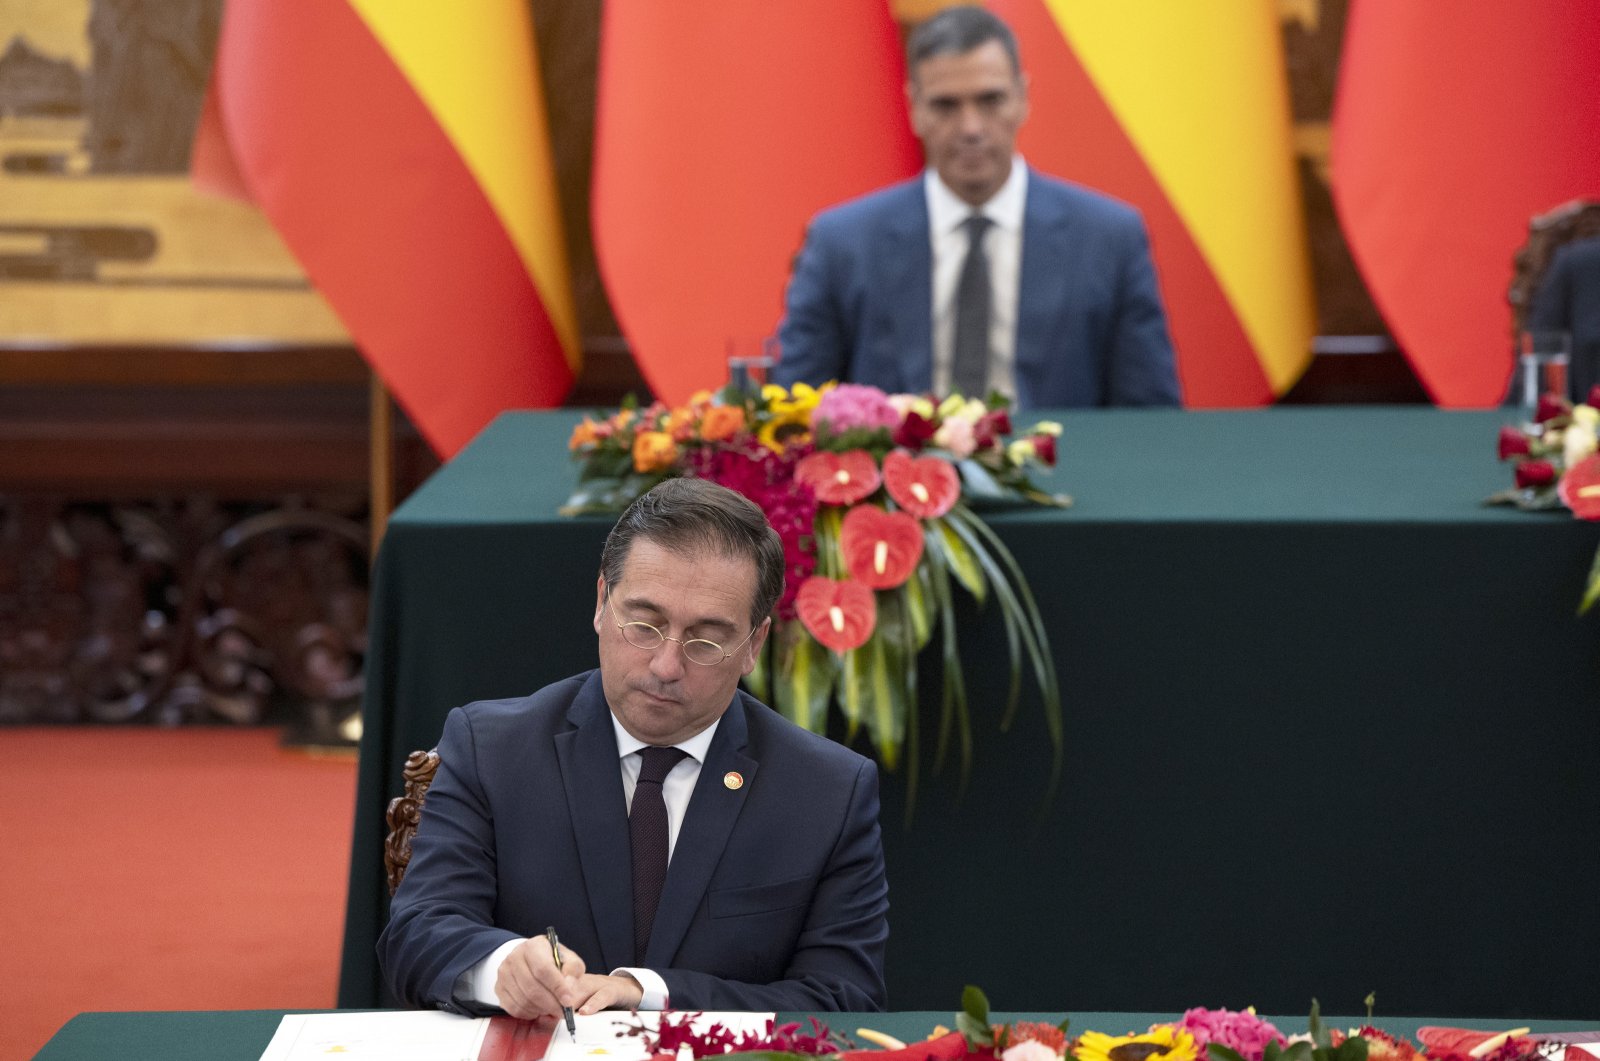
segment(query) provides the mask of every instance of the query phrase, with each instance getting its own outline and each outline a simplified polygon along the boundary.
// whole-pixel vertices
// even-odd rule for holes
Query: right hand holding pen
[[[560,1015],[563,1006],[578,1006],[589,994],[579,989],[579,982],[585,975],[585,964],[577,954],[562,945],[562,969],[557,969],[550,946],[542,936],[524,942],[510,953],[500,967],[494,989],[502,1007],[509,1015],[521,1019]]]

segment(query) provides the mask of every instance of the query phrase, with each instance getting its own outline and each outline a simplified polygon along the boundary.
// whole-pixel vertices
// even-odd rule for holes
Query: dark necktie
[[[956,291],[953,354],[951,381],[953,390],[969,398],[985,398],[987,393],[991,304],[991,289],[989,268],[981,237],[992,222],[976,213],[963,223],[969,234],[969,244]]]
[[[629,818],[632,865],[636,962],[643,963],[669,861],[668,820],[662,789],[663,779],[687,753],[677,748],[651,746],[641,749],[641,768],[634,792]]]

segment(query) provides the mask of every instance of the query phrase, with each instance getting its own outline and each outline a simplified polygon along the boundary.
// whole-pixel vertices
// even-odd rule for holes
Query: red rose
[[[1002,436],[1010,434],[1012,427],[1007,411],[1003,408],[991,411],[980,418],[974,426],[974,439],[977,450],[990,449],[998,444]]]
[[[1055,467],[1057,460],[1057,448],[1056,439],[1053,435],[1045,434],[1038,434],[1032,438],[1037,459],[1047,467]]]
[[[1498,458],[1503,461],[1512,456],[1525,455],[1530,452],[1530,443],[1525,433],[1516,427],[1508,426],[1501,426],[1498,441]]]
[[[914,411],[908,411],[893,435],[893,444],[918,452],[927,445],[937,431],[938,425],[936,420],[924,417]]]
[[[1545,486],[1555,481],[1556,476],[1553,464],[1547,460],[1528,460],[1519,463],[1515,470],[1516,486],[1520,488]]]
[[[1600,383],[1592,387],[1585,400],[1585,404],[1595,408],[1600,408]]]
[[[1570,414],[1572,406],[1564,397],[1551,393],[1546,393],[1539,397],[1535,414],[1535,421],[1542,424],[1557,417]]]

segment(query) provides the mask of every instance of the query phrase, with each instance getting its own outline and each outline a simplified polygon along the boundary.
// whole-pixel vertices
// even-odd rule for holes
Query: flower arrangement
[[[956,1030],[936,1026],[924,1041],[907,1044],[864,1028],[855,1035],[879,1048],[863,1048],[812,1018],[809,1031],[793,1023],[775,1028],[770,1020],[765,1035],[736,1035],[714,1023],[699,1032],[690,1027],[702,1015],[662,1013],[658,1032],[641,1026],[629,1031],[644,1037],[646,1051],[656,1058],[758,1057],[763,1061],[812,1061],[823,1055],[843,1061],[1202,1061],[1415,1061],[1560,1061],[1566,1037],[1529,1036],[1526,1028],[1499,1033],[1430,1026],[1419,1028],[1417,1045],[1373,1027],[1369,995],[1367,1024],[1347,1031],[1326,1027],[1313,1000],[1306,1032],[1288,1037],[1252,1009],[1241,1011],[1190,1009],[1174,1022],[1156,1024],[1144,1031],[1116,1035],[1090,1030],[1073,1037],[1065,1020],[1059,1025],[1033,1021],[993,1023],[985,995],[970,985],[963,994],[963,1010],[955,1016]],[[1566,1046],[1566,1061],[1591,1058],[1580,1049]]]
[[[1499,460],[1514,460],[1515,487],[1492,495],[1485,503],[1514,505],[1525,510],[1542,510],[1567,507],[1577,519],[1600,522],[1600,430],[1600,385],[1592,389],[1585,402],[1575,405],[1560,395],[1546,394],[1540,398],[1531,424],[1501,426],[1497,444]],[[1587,612],[1600,597],[1600,550],[1596,553],[1579,607],[1580,614]]]
[[[1062,745],[1059,689],[1043,623],[1018,563],[974,510],[999,505],[1067,505],[1071,500],[1039,491],[1029,479],[1030,468],[1054,466],[1060,425],[1044,421],[1015,436],[1005,401],[888,394],[866,385],[796,386],[791,390],[769,384],[758,392],[700,392],[680,407],[627,405],[609,418],[585,418],[572,433],[569,449],[582,464],[577,488],[563,514],[614,513],[668,476],[700,476],[734,489],[759,505],[784,544],[787,584],[758,667],[748,680],[753,693],[802,726],[823,732],[831,703],[837,703],[851,735],[865,730],[885,767],[907,766],[908,787],[914,797],[917,757],[903,752],[917,725],[916,657],[938,633],[944,679],[936,763],[943,762],[952,743],[958,746],[963,780],[971,762],[970,707],[962,675],[954,618],[953,587],[959,586],[981,603],[994,598],[1005,623],[1012,674],[1000,724],[1009,727],[1017,707],[1025,662],[1040,691],[1058,770]]]

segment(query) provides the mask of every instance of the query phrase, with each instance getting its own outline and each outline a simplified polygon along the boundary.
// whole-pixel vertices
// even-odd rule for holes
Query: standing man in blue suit
[[[753,667],[783,585],[783,546],[759,509],[740,495],[702,479],[672,479],[640,497],[623,513],[603,548],[593,623],[599,642],[600,668],[551,685],[528,697],[472,704],[450,712],[439,746],[441,764],[426,799],[409,866],[377,950],[394,992],[407,1004],[533,1018],[571,1007],[588,1014],[605,1008],[848,1011],[883,1009],[887,889],[879,826],[876,766],[850,750],[796,727],[736,687]],[[558,966],[544,932],[557,931],[564,961]]]
[[[820,384],[833,378],[894,391],[984,396],[993,389],[1013,399],[1018,408],[1179,404],[1174,358],[1143,221],[1133,208],[1098,193],[1030,171],[1015,150],[1016,135],[1028,113],[1027,84],[1010,27],[979,7],[948,8],[917,27],[908,41],[909,101],[913,127],[923,144],[928,167],[922,176],[825,211],[814,218],[790,279],[775,382]]]

